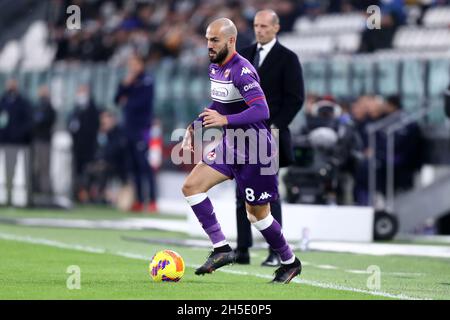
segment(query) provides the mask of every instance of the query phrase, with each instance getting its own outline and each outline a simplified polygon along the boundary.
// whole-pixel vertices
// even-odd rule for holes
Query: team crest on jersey
[[[246,67],[242,67],[241,73],[241,77],[243,74],[251,74],[252,72],[251,70]]]
[[[215,69],[211,69],[211,74],[215,75],[216,71],[215,73]]]
[[[210,151],[207,155],[207,159],[211,161],[215,160],[216,158],[216,153],[214,151]]]
[[[224,73],[224,77],[227,78],[228,78],[229,75],[231,70],[230,69],[226,69]]]

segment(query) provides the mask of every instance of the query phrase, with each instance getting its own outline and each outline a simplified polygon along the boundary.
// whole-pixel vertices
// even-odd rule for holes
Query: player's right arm
[[[200,114],[199,117],[190,124],[188,126],[186,130],[186,132],[182,142],[182,149],[186,151],[190,151],[193,152],[194,150],[194,133],[195,123],[198,122],[202,125],[203,125],[203,118],[204,118],[202,114]],[[216,110],[215,104],[211,103],[206,109],[212,110]]]

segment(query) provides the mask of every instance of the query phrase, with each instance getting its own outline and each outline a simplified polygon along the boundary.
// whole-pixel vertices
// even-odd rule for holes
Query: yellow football
[[[149,268],[149,272],[152,279],[156,282],[166,281],[169,282],[177,282],[181,279],[184,274],[185,269],[185,265],[182,257],[177,253],[171,250],[164,250],[156,253],[153,257],[150,263]]]

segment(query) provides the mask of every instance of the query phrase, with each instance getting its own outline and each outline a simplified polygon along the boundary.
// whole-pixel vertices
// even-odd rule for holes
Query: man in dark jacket
[[[293,154],[291,142],[291,136],[288,126],[301,108],[304,101],[304,86],[301,65],[296,54],[280,44],[275,37],[280,28],[278,15],[270,9],[257,12],[254,21],[254,30],[257,43],[241,50],[240,54],[251,62],[257,70],[261,80],[261,86],[265,94],[270,110],[270,117],[269,122],[272,129],[278,129],[279,147],[279,167],[285,167],[293,162]],[[236,203],[237,207],[238,236],[236,253],[238,263],[246,264],[250,262],[248,249],[252,244],[252,238],[250,224],[246,216],[244,199],[237,197]],[[272,249],[269,249],[269,255],[262,265],[267,266],[278,266],[280,262],[279,258]],[[281,224],[281,204],[278,200],[271,203],[271,212],[274,218]]]
[[[31,107],[27,99],[22,96],[19,92],[17,82],[15,79],[10,79],[6,85],[6,90],[0,101],[0,143],[9,144],[18,144],[25,145],[30,143],[32,126]]]
[[[122,107],[125,134],[127,138],[129,163],[134,179],[135,189],[137,196],[137,200],[130,210],[138,212],[143,210],[145,198],[142,178],[144,178],[149,190],[149,198],[148,211],[153,212],[157,211],[156,202],[156,187],[154,173],[148,161],[148,144],[150,137],[150,131],[152,122],[153,102],[153,80],[151,76],[145,73],[145,66],[143,58],[133,54],[128,61],[128,74],[119,86],[115,100],[118,105]]]
[[[33,136],[32,143],[33,165],[33,176],[34,192],[40,193],[46,196],[50,196],[51,192],[50,173],[50,153],[52,129],[55,122],[56,116],[55,112],[51,104],[49,90],[48,86],[44,85],[39,88],[39,100],[37,105],[33,111]]]
[[[122,129],[117,124],[117,120],[115,115],[112,111],[106,110],[101,112],[100,117],[100,128],[97,137],[97,150],[93,161],[87,166],[89,191],[91,201],[99,203],[108,203],[108,199],[106,189],[109,182],[116,178],[120,180],[121,184],[125,185],[127,181],[126,162],[126,139]]]
[[[449,117],[450,119],[450,84],[444,95],[445,97],[445,112],[448,118]]]
[[[88,196],[85,173],[88,163],[93,160],[96,149],[96,139],[99,126],[99,111],[91,97],[89,87],[85,85],[80,85],[77,91],[75,108],[71,114],[70,113],[68,124],[68,129],[72,136],[73,142],[73,153],[75,168],[75,189],[76,195],[79,201],[84,202],[89,201]]]

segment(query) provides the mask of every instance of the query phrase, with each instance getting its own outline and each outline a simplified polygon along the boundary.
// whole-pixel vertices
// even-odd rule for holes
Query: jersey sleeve
[[[269,119],[269,110],[264,93],[259,84],[259,78],[253,68],[244,66],[233,74],[233,84],[239,91],[245,102],[249,108],[248,108],[237,114],[226,116],[230,125],[239,125],[257,122]]]
[[[254,70],[249,67],[243,66],[241,69],[235,70],[235,73],[233,73],[233,85],[237,88],[247,104],[248,105],[252,100],[259,99],[265,99],[265,96],[259,82],[259,77]]]

